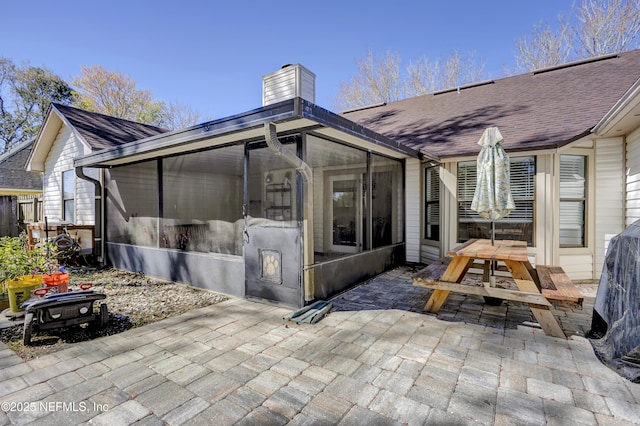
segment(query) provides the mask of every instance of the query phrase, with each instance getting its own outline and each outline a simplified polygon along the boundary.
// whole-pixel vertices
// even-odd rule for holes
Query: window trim
[[[74,169],[70,169],[61,172],[61,214],[62,220],[66,221],[66,205],[67,201],[73,201],[73,211],[71,212],[73,219],[70,223],[76,223],[76,205],[75,201],[76,195],[75,191],[76,187],[76,178]],[[70,191],[65,191],[65,175],[70,173],[73,179],[72,187]],[[71,197],[65,197],[65,192],[70,192],[73,196]]]
[[[557,170],[557,177],[555,181],[556,196],[554,202],[557,205],[554,219],[557,232],[554,239],[554,246],[564,255],[570,255],[574,254],[578,255],[591,253],[591,244],[594,239],[595,219],[594,214],[595,204],[595,185],[591,182],[595,174],[595,153],[593,149],[587,148],[571,148],[558,153],[555,157],[555,170]],[[584,246],[560,246],[560,234],[559,236],[560,225],[560,155],[577,155],[586,157],[585,178],[585,191],[586,197],[584,217]]]
[[[425,244],[436,245],[440,245],[442,240],[442,223],[443,219],[442,210],[442,180],[441,176],[442,172],[442,164],[431,164],[427,163],[422,168],[423,172],[421,181],[422,205],[422,224],[421,241]],[[439,230],[438,235],[436,239],[426,237],[428,206],[437,203],[439,207],[439,218],[438,222]],[[430,201],[427,200],[427,176],[428,170],[435,170],[436,176],[438,179],[438,196],[436,200]]]

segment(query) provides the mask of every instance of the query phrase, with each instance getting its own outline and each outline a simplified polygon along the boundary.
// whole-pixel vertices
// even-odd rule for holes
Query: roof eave
[[[228,117],[203,123],[184,129],[131,142],[115,147],[100,150],[76,159],[74,163],[75,167],[98,167],[121,158],[152,154],[168,148],[183,145],[232,133],[259,127],[267,122],[288,120],[295,118],[294,103],[293,99]]]
[[[294,98],[228,117],[200,124],[189,128],[128,143],[120,146],[97,151],[77,159],[74,164],[77,167],[107,167],[117,160],[128,157],[133,158],[151,158],[155,152],[161,157],[163,151],[181,146],[188,150],[188,145],[196,142],[260,128],[266,123],[272,122],[279,123],[301,119],[305,119],[319,124],[323,126],[334,128],[350,135],[354,135],[367,142],[399,152],[406,156],[419,157],[419,153],[409,148],[340,116],[301,98]]]
[[[23,142],[18,145],[11,148],[9,150],[2,154],[0,154],[0,163],[13,156],[17,154],[23,149],[25,149],[28,145],[33,143],[35,139],[34,137],[33,137],[28,140]]]
[[[298,98],[301,105],[301,110],[303,117],[317,122],[328,127],[334,128],[351,135],[356,136],[376,145],[402,153],[410,157],[418,158],[422,156],[420,152],[373,131],[342,116],[331,112],[308,101]]]
[[[592,134],[592,130],[588,129],[580,133],[566,139],[538,145],[534,147],[526,146],[520,146],[513,148],[505,147],[505,151],[509,154],[536,153],[540,154],[557,152],[571,143],[578,141]],[[451,161],[455,159],[471,157],[477,157],[479,151],[462,150],[456,151],[450,151],[445,155],[436,156],[436,154],[423,150],[422,149],[421,153],[435,160],[444,161]]]
[[[58,113],[55,112],[52,104],[48,111],[44,121],[38,133],[34,144],[28,157],[25,167],[26,171],[39,172],[44,172],[44,163],[46,159],[46,154],[50,149],[57,134],[63,122]]]
[[[12,196],[29,195],[38,194],[42,193],[42,189],[26,189],[16,188],[1,188],[0,186],[0,196]]]
[[[28,158],[25,168],[27,171],[40,172],[45,172],[45,162],[49,152],[54,143],[62,125],[69,127],[83,144],[89,148],[89,145],[79,132],[74,128],[61,111],[56,108],[54,104],[51,104],[44,121],[36,137],[35,143]]]
[[[636,109],[640,109],[640,77],[602,118],[593,129],[593,133],[599,136],[604,136],[615,129],[621,121]]]

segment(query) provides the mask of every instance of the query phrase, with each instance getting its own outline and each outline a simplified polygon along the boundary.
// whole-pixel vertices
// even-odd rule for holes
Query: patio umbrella
[[[515,207],[510,188],[510,160],[502,145],[504,138],[497,127],[488,127],[484,132],[478,142],[482,147],[477,159],[477,182],[471,207],[475,211],[482,217],[491,221],[491,242],[494,243],[495,221],[508,215]]]

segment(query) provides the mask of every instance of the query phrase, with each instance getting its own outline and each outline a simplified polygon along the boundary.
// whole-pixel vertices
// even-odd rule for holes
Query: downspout
[[[314,298],[314,276],[312,267],[314,260],[313,230],[311,229],[313,221],[313,172],[310,166],[300,158],[293,152],[284,147],[277,137],[276,126],[273,122],[264,124],[266,142],[270,149],[277,155],[281,157],[301,174],[304,187],[303,192],[303,264],[304,298],[305,302],[311,302]]]
[[[102,212],[102,185],[100,181],[86,175],[84,171],[83,167],[75,167],[75,174],[79,178],[93,183],[95,188],[94,199],[95,221],[94,228],[95,228],[93,245],[98,240],[98,247],[94,246],[93,251],[98,257],[99,261],[103,261],[104,246]]]

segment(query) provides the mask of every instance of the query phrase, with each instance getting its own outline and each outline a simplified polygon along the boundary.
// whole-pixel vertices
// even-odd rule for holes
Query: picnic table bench
[[[479,295],[489,300],[511,300],[527,303],[546,334],[557,337],[566,337],[554,315],[550,310],[551,306],[559,304],[564,306],[581,307],[584,297],[580,291],[576,288],[561,267],[540,265],[536,269],[530,264],[526,251],[526,241],[497,240],[492,245],[490,240],[480,240],[472,239],[448,252],[446,257],[434,262],[414,275],[412,279],[413,285],[435,289],[424,308],[428,312],[437,313],[445,302],[450,292]],[[501,288],[494,285],[490,275],[490,269],[493,262],[494,267],[497,262],[503,262],[506,266],[497,269],[509,271],[518,289]],[[471,267],[480,267],[483,271],[482,285],[470,285],[461,283]]]

